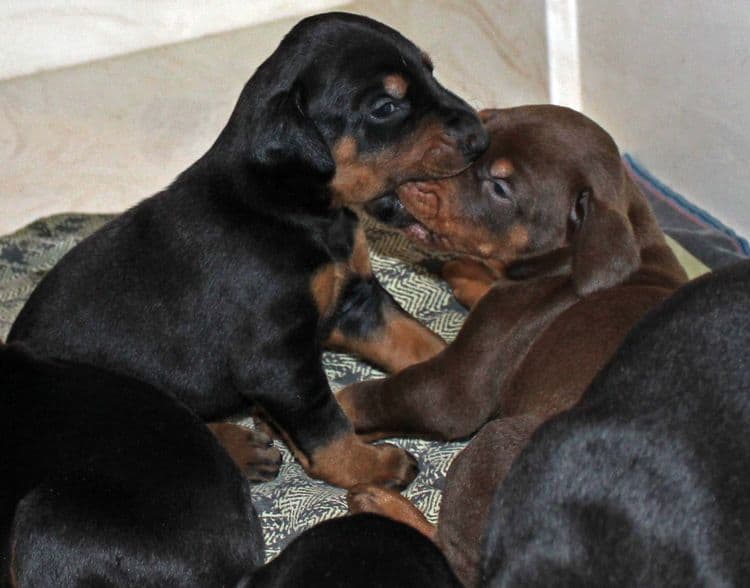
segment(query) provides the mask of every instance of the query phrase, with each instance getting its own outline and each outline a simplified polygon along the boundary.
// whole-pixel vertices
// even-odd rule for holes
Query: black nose
[[[489,135],[476,114],[470,111],[455,111],[446,124],[447,129],[449,134],[455,138],[462,152],[468,161],[473,161],[485,152],[489,145]]]

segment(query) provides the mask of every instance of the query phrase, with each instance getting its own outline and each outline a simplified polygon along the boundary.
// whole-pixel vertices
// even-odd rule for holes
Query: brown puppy
[[[491,148],[468,171],[448,180],[410,184],[399,191],[401,202],[417,221],[405,228],[408,235],[426,245],[471,255],[483,262],[464,260],[447,265],[445,272],[459,299],[473,308],[456,340],[437,356],[388,378],[347,386],[337,397],[359,434],[374,438],[403,433],[447,440],[468,437],[490,421],[450,468],[437,531],[394,494],[360,486],[349,498],[353,510],[373,510],[406,520],[437,540],[464,581],[473,585],[481,533],[494,490],[538,424],[574,404],[635,322],[688,278],[669,248],[647,202],[623,169],[616,144],[604,130],[580,113],[554,106],[534,106],[483,112],[483,118],[491,134]]]

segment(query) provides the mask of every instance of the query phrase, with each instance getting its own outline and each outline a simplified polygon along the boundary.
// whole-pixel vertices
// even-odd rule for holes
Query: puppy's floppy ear
[[[310,175],[326,177],[332,176],[335,171],[335,164],[330,151],[322,135],[312,120],[307,116],[305,104],[300,83],[295,83],[290,90],[282,91],[272,95],[261,108],[260,112],[254,113],[254,122],[249,139],[249,156],[253,164],[271,170],[279,174]]]
[[[587,188],[579,192],[571,210],[569,219],[573,232],[573,248],[572,271],[573,280],[577,293],[582,297],[610,287],[622,282],[640,266],[640,254],[631,225],[627,217],[603,201],[591,189]]]
[[[502,109],[484,109],[477,112],[478,116],[485,127],[489,131],[495,130],[500,127],[502,121],[503,113]]]

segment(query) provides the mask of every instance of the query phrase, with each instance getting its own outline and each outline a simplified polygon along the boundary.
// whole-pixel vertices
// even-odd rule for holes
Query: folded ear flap
[[[573,281],[578,295],[584,296],[619,284],[640,266],[640,254],[631,225],[626,217],[594,196],[591,190],[584,190],[579,194],[569,217],[574,230],[572,271]]]
[[[254,113],[254,122],[249,139],[249,156],[253,164],[266,168],[273,169],[274,173],[283,174],[289,173],[295,176],[310,175],[329,177],[335,172],[335,164],[330,151],[322,135],[312,120],[307,116],[300,88],[296,83],[290,90],[275,94],[267,100],[260,112]]]

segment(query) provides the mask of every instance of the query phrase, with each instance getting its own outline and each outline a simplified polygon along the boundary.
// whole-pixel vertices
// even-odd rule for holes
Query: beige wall
[[[0,56],[0,79],[9,78],[91,61],[200,37],[291,16],[327,10],[346,3],[346,0],[168,0],[4,0],[0,4],[0,37],[4,46]]]
[[[223,125],[244,81],[295,21],[294,17],[180,44],[0,83],[0,184],[0,234],[18,227],[42,215],[65,211],[119,211],[160,189],[206,149]],[[745,235],[750,237],[750,167],[746,163],[750,142],[750,0],[629,0],[546,0],[557,5],[578,5],[583,110],[611,130],[623,150],[632,152],[659,177]],[[343,9],[367,14],[397,27],[434,56],[437,77],[478,108],[548,101],[547,49],[544,0],[358,0]],[[27,7],[44,0],[11,0],[0,8],[0,23],[14,5]],[[6,42],[0,60],[13,59],[23,49]],[[147,6],[185,6],[174,0],[156,0]],[[303,0],[262,0],[283,5],[304,4]],[[254,4],[243,0],[227,0],[223,5]],[[95,0],[76,0],[68,5],[91,3]],[[48,0],[48,7],[63,0]]]
[[[746,0],[630,0],[626,2],[595,0],[578,0],[583,110],[613,132],[623,150],[630,151],[659,178],[746,236],[750,236],[750,34],[750,2]]]
[[[545,33],[545,0],[413,0],[361,0],[347,6],[346,10],[365,14],[391,25],[434,56],[436,75],[442,82],[476,107],[509,106],[525,103],[547,101],[547,59]]]

